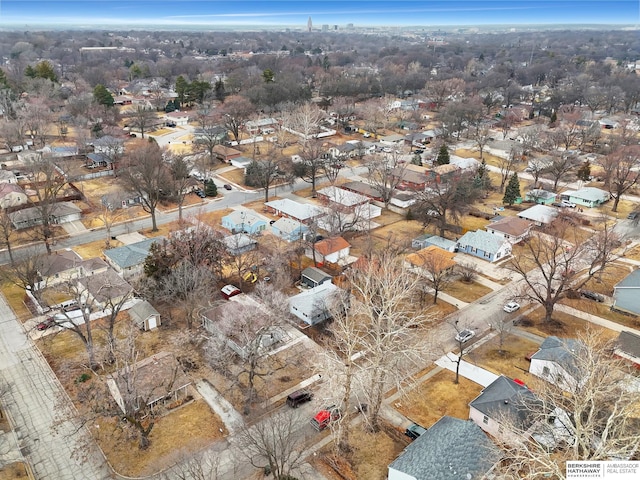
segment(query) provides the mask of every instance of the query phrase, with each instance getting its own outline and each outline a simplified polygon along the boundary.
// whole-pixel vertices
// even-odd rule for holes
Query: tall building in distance
[[[312,30],[312,20],[310,16],[309,16],[308,20],[307,25],[308,32],[311,32]]]

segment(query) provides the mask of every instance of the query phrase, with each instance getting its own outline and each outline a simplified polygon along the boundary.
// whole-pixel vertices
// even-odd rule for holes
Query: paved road
[[[31,466],[36,478],[52,480],[107,479],[113,477],[102,455],[85,429],[81,428],[67,399],[65,392],[47,363],[40,353],[29,340],[22,326],[7,303],[5,297],[0,294],[0,373],[7,390],[1,401],[12,421],[21,453]]]

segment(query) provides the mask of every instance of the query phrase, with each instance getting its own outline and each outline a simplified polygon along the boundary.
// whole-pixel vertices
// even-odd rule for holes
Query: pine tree
[[[106,106],[105,108],[114,106],[114,99],[110,92],[106,88],[104,85],[98,84],[94,89],[93,93],[95,101],[100,105]]]
[[[478,168],[476,175],[479,178],[484,178],[487,170],[486,163],[486,162],[483,158],[482,161],[479,167]]]
[[[450,157],[448,149],[445,143],[440,148],[436,160],[436,164],[438,165],[442,165],[449,164],[450,162]]]
[[[585,161],[578,170],[577,173],[577,178],[582,181],[586,182],[589,181],[591,174],[591,168],[590,163],[589,161]]]
[[[517,173],[513,173],[507,185],[503,199],[503,203],[510,205],[513,205],[519,197],[521,197],[520,187],[519,180]]]
[[[217,196],[217,186],[213,180],[209,179],[205,181],[205,195],[209,197],[213,197]]]

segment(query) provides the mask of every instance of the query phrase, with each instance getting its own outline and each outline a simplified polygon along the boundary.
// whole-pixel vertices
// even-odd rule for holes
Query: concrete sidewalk
[[[591,323],[604,327],[617,332],[628,331],[640,336],[640,330],[634,329],[606,319],[582,311],[562,304],[557,304],[555,308],[558,311],[586,320]]]
[[[459,372],[460,376],[461,376],[481,385],[481,386],[486,387],[498,378],[498,375],[471,364],[463,360],[460,361]],[[458,356],[451,352],[436,360],[436,365],[454,372],[456,371]]]

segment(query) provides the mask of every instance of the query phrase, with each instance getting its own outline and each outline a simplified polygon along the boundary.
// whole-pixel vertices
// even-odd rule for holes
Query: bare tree
[[[438,294],[452,279],[453,269],[453,261],[447,256],[436,250],[430,249],[424,249],[408,256],[406,261],[410,263],[412,270],[417,274],[425,278],[428,284],[433,289],[433,305],[437,303]]]
[[[183,157],[168,151],[164,151],[163,155],[166,161],[170,163],[171,178],[172,188],[172,193],[178,205],[178,222],[183,223],[183,206],[185,198],[188,193],[188,187],[190,183],[190,169]]]
[[[304,463],[305,458],[301,435],[300,423],[303,421],[295,411],[287,411],[271,415],[251,426],[244,427],[238,438],[239,451],[254,467],[259,468],[273,475],[275,479],[291,478],[290,474]]]
[[[15,260],[13,254],[13,249],[14,231],[12,222],[6,210],[2,209],[0,212],[0,245],[4,246],[7,250],[11,264],[15,264]]]
[[[306,146],[309,141],[317,139],[317,134],[320,132],[319,127],[321,121],[325,115],[323,111],[310,102],[307,102],[294,109],[285,116],[285,127],[300,133],[302,149],[304,151]]]
[[[545,322],[551,322],[555,306],[564,297],[576,278],[580,262],[585,252],[585,244],[581,238],[579,228],[562,219],[557,219],[546,232],[535,230],[530,233],[529,240],[524,243],[522,253],[511,258],[506,267],[521,276],[526,286],[520,296],[543,307],[545,312]]]
[[[478,274],[478,270],[477,266],[473,263],[469,262],[460,262],[457,266],[456,270],[462,281],[466,283],[472,283],[477,278]]]
[[[230,131],[236,141],[240,142],[240,131],[244,123],[255,110],[255,107],[244,97],[237,95],[233,95],[226,98],[222,106],[223,115],[222,117],[222,121],[227,130]]]
[[[614,200],[612,211],[617,212],[618,205],[621,198],[627,191],[637,184],[640,177],[640,147],[636,146],[624,146],[619,148],[614,152],[606,157],[604,161],[605,165],[604,170],[609,173],[608,178],[609,191]]]
[[[395,191],[396,187],[402,183],[404,174],[407,168],[406,162],[401,161],[399,153],[383,154],[377,154],[373,155],[366,161],[367,177],[372,187],[381,197],[386,207],[388,207]]]
[[[318,177],[324,170],[324,165],[328,160],[325,156],[325,150],[321,140],[313,139],[305,143],[300,153],[301,161],[294,164],[293,168],[296,176],[311,184],[312,190],[312,197],[316,197],[316,184]]]
[[[124,113],[127,117],[129,126],[137,129],[140,133],[142,138],[144,139],[145,133],[153,126],[154,126],[157,120],[157,114],[151,109],[143,105],[138,105],[134,108],[130,108]]]
[[[168,188],[169,178],[169,173],[162,159],[162,153],[155,142],[147,142],[128,153],[125,166],[121,171],[121,180],[127,189],[141,198],[143,209],[151,215],[152,223],[152,231],[158,231],[156,216],[156,210],[161,198],[163,188]]]
[[[569,395],[553,384],[543,380],[531,382],[533,395],[524,398],[528,419],[525,426],[514,418],[505,418],[500,423],[503,430],[511,434],[499,439],[503,457],[496,472],[500,478],[511,479],[547,477],[566,479],[566,461],[597,461],[632,458],[640,447],[640,438],[637,434],[639,423],[633,409],[640,399],[640,393],[629,386],[630,377],[625,366],[611,355],[614,346],[591,332],[587,332],[572,343],[565,342],[562,347],[566,350],[565,358],[572,363],[578,376],[576,388]]]
[[[615,230],[615,224],[604,214],[600,219],[601,228],[596,231],[585,243],[585,248],[590,262],[588,276],[591,277],[597,272],[601,281],[604,270],[618,257],[615,252],[621,245],[620,236]]]
[[[228,132],[226,127],[220,125],[220,120],[219,116],[206,109],[198,111],[197,120],[199,127],[194,133],[194,140],[193,144],[194,148],[201,152],[206,152],[208,156],[209,162],[212,166],[216,158],[214,151],[216,147],[224,142],[227,138]]]
[[[456,336],[454,338],[457,343],[458,351],[454,358],[449,357],[456,365],[454,384],[458,385],[459,381],[459,373],[460,367],[464,357],[469,353],[470,348],[468,348],[472,345],[467,343],[469,339],[464,337],[465,336],[459,335],[467,328],[460,324],[459,320],[452,321],[450,324],[456,332]]]
[[[569,173],[574,170],[577,164],[577,158],[572,155],[563,154],[563,155],[554,158],[552,163],[546,167],[544,171],[553,179],[553,185],[552,189],[555,193],[557,191],[559,182],[562,180],[566,181]]]
[[[20,253],[24,253],[20,260],[12,262],[8,267],[0,270],[0,273],[4,279],[14,284],[20,288],[30,292],[39,303],[42,299],[42,294],[43,280],[41,276],[42,271],[46,264],[46,257],[41,251],[34,247],[28,247]]]
[[[503,193],[505,185],[515,170],[515,168],[519,154],[515,148],[512,148],[510,152],[508,158],[500,157],[498,161],[498,166],[500,173],[501,180],[500,183],[500,193]]]
[[[255,160],[245,169],[245,183],[249,186],[264,188],[265,202],[269,200],[269,194],[271,186],[278,180],[286,180],[288,176],[287,172],[291,172],[293,168],[291,160],[284,157],[278,149],[272,143],[268,147],[261,160]]]

